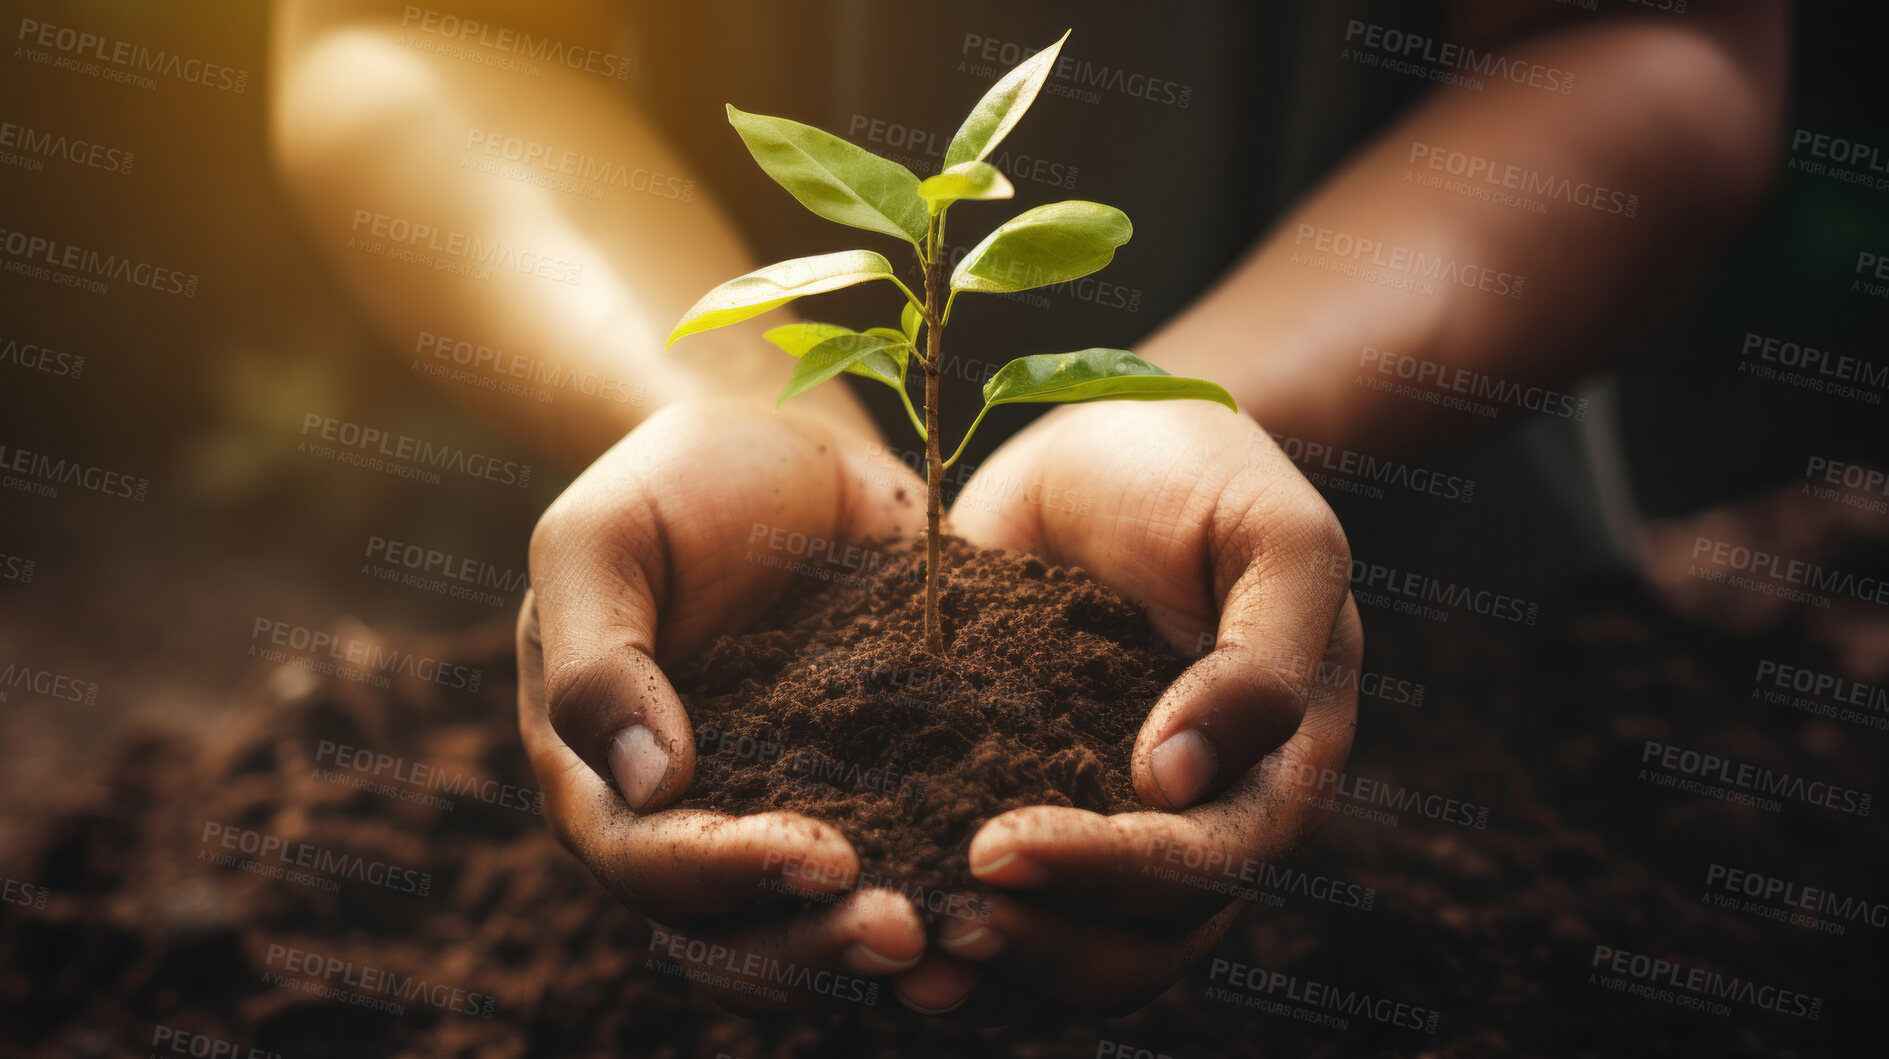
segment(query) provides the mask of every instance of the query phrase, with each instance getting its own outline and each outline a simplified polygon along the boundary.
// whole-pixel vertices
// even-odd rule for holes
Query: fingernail
[[[637,724],[621,732],[612,741],[609,753],[610,766],[618,786],[626,801],[633,810],[640,811],[646,805],[668,771],[670,759],[648,728]]]
[[[1151,761],[1152,774],[1156,784],[1171,806],[1178,809],[1191,805],[1206,789],[1214,777],[1217,766],[1217,757],[1210,741],[1196,729],[1188,729],[1170,737],[1154,750]]]
[[[979,982],[978,974],[967,966],[952,960],[946,960],[915,971],[894,982],[894,993],[902,1004],[913,1011],[927,1015],[941,1015],[956,1009],[966,1001]]]
[[[1050,874],[1042,865],[1014,851],[980,864],[972,864],[971,873],[980,880],[1010,887],[1034,887],[1046,882]]]
[[[953,936],[944,936],[955,928],[950,923],[940,930],[939,947],[962,959],[987,959],[1000,953],[1007,946],[1007,939],[993,928],[985,925],[965,923],[966,932]]]
[[[848,947],[845,954],[848,963],[859,973],[873,975],[888,975],[903,971],[915,965],[923,955],[922,950],[918,955],[902,960],[893,959],[877,952],[862,942],[855,942]]]

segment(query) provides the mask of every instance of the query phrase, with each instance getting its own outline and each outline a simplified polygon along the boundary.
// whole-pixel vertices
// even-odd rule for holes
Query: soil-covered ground
[[[69,774],[63,812],[0,861],[0,1039],[29,1056],[204,1054],[214,1041],[289,1057],[378,1054],[739,1056],[1116,1055],[1876,1054],[1887,920],[1881,835],[1853,798],[1882,776],[1884,732],[1767,700],[1755,666],[1787,645],[1691,635],[1632,587],[1545,602],[1536,628],[1452,615],[1444,624],[1366,613],[1369,645],[1357,745],[1326,833],[1292,869],[1256,879],[1251,907],[1222,943],[1158,1001],[1124,1019],[982,1030],[858,1009],[757,1021],[722,1015],[681,980],[646,969],[646,933],[545,830],[516,734],[510,628],[500,621],[448,639],[382,638],[358,626],[335,630],[346,643],[411,654],[387,687],[318,665],[258,662],[242,721],[205,745],[154,730],[122,735],[101,755],[103,775]],[[1788,888],[1755,899],[1726,887],[1733,869]],[[1749,799],[1753,777],[1802,779]],[[1824,914],[1793,923],[1788,903],[1808,900]]]

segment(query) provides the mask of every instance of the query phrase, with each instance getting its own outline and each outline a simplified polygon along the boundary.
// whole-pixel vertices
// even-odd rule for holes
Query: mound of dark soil
[[[1105,813],[1145,808],[1129,784],[1128,756],[1143,720],[1186,663],[1152,628],[1141,611],[1077,570],[947,539],[941,611],[947,657],[935,658],[923,647],[923,541],[899,544],[874,570],[828,582],[807,578],[755,629],[719,640],[678,673],[675,681],[697,731],[697,777],[684,805],[744,814],[785,808],[832,822],[846,833],[861,857],[862,874],[920,897],[972,885],[965,854],[978,825],[1004,811],[1031,805],[1073,806]]]

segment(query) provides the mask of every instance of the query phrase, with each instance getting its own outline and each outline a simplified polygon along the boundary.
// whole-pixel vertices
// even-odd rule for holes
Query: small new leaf
[[[760,167],[813,213],[836,222],[897,237],[922,248],[928,225],[927,211],[917,192],[919,180],[909,169],[822,130],[788,119],[748,113],[727,105],[728,118]]]
[[[1007,363],[983,386],[986,406],[1020,403],[1073,403],[1105,399],[1150,400],[1195,399],[1214,401],[1237,411],[1233,398],[1223,387],[1205,380],[1170,375],[1153,364],[1123,349],[1092,348],[1074,352],[1026,356]]]
[[[910,343],[916,344],[920,326],[922,322],[922,315],[919,307],[908,300],[901,310],[901,329]]]
[[[799,258],[773,264],[724,283],[707,293],[680,319],[665,346],[671,346],[682,337],[736,323],[806,295],[821,293],[876,279],[895,279],[891,265],[881,254],[863,250],[853,250]]]
[[[979,102],[954,136],[946,151],[944,166],[947,170],[962,162],[983,159],[1015,126],[1034,101],[1057,61],[1062,46],[1071,33],[1067,31],[1058,41],[1020,64],[998,80]]]
[[[763,337],[790,355],[799,358],[829,339],[844,336],[856,336],[860,333],[839,325],[811,322],[780,325],[766,332]],[[844,369],[848,373],[881,382],[902,393],[905,388],[905,373],[910,352],[910,345],[893,332],[897,345],[871,354]]]
[[[883,355],[896,344],[884,337],[864,334],[841,334],[822,341],[800,356],[790,377],[777,402],[777,407],[817,385],[855,366],[865,362],[876,354]],[[900,375],[896,384],[876,374],[867,375],[902,389],[903,379]]]
[[[1054,284],[1085,276],[1109,264],[1117,248],[1130,240],[1133,226],[1123,212],[1107,205],[1081,200],[1068,200],[1031,209],[1000,226],[969,252],[952,273],[952,290],[991,293],[1008,293]]]
[[[919,185],[918,194],[924,199],[931,215],[939,214],[954,202],[961,200],[990,200],[1011,198],[1014,194],[1014,187],[996,167],[982,161],[967,161],[951,167],[939,174],[925,180]]]

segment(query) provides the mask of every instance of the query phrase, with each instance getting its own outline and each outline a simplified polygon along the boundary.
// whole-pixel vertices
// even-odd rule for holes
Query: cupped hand
[[[1057,563],[1080,566],[1124,596],[1145,605],[1155,627],[1186,655],[1201,655],[1159,700],[1142,727],[1131,755],[1132,783],[1149,810],[1110,815],[1048,805],[1015,810],[991,820],[976,834],[969,851],[973,874],[995,890],[986,921],[947,920],[934,951],[897,981],[925,984],[935,1010],[961,1003],[960,1017],[983,1021],[1025,1017],[1048,1010],[1124,1011],[1157,996],[1218,939],[1266,876],[1266,866],[1296,849],[1324,822],[1315,793],[1320,770],[1340,769],[1351,745],[1363,635],[1349,588],[1349,547],[1328,505],[1253,420],[1207,402],[1095,403],[1057,409],[1002,446],[966,484],[951,514],[951,529],[979,546],[1029,550]]]
[[[924,930],[908,901],[885,889],[848,891],[859,865],[850,843],[832,826],[783,811],[743,817],[668,808],[693,782],[696,746],[690,721],[665,672],[722,634],[735,632],[767,610],[796,576],[769,545],[799,538],[843,541],[910,534],[923,527],[923,483],[895,462],[867,460],[869,440],[787,411],[734,402],[671,406],[650,417],[582,474],[542,516],[529,547],[533,588],[519,622],[520,728],[554,834],[631,910],[652,921],[648,957],[663,968],[686,974],[735,1011],[757,1012],[873,998],[879,993],[860,976],[883,976],[910,968],[924,952]],[[824,895],[812,912],[798,911],[806,894]]]

